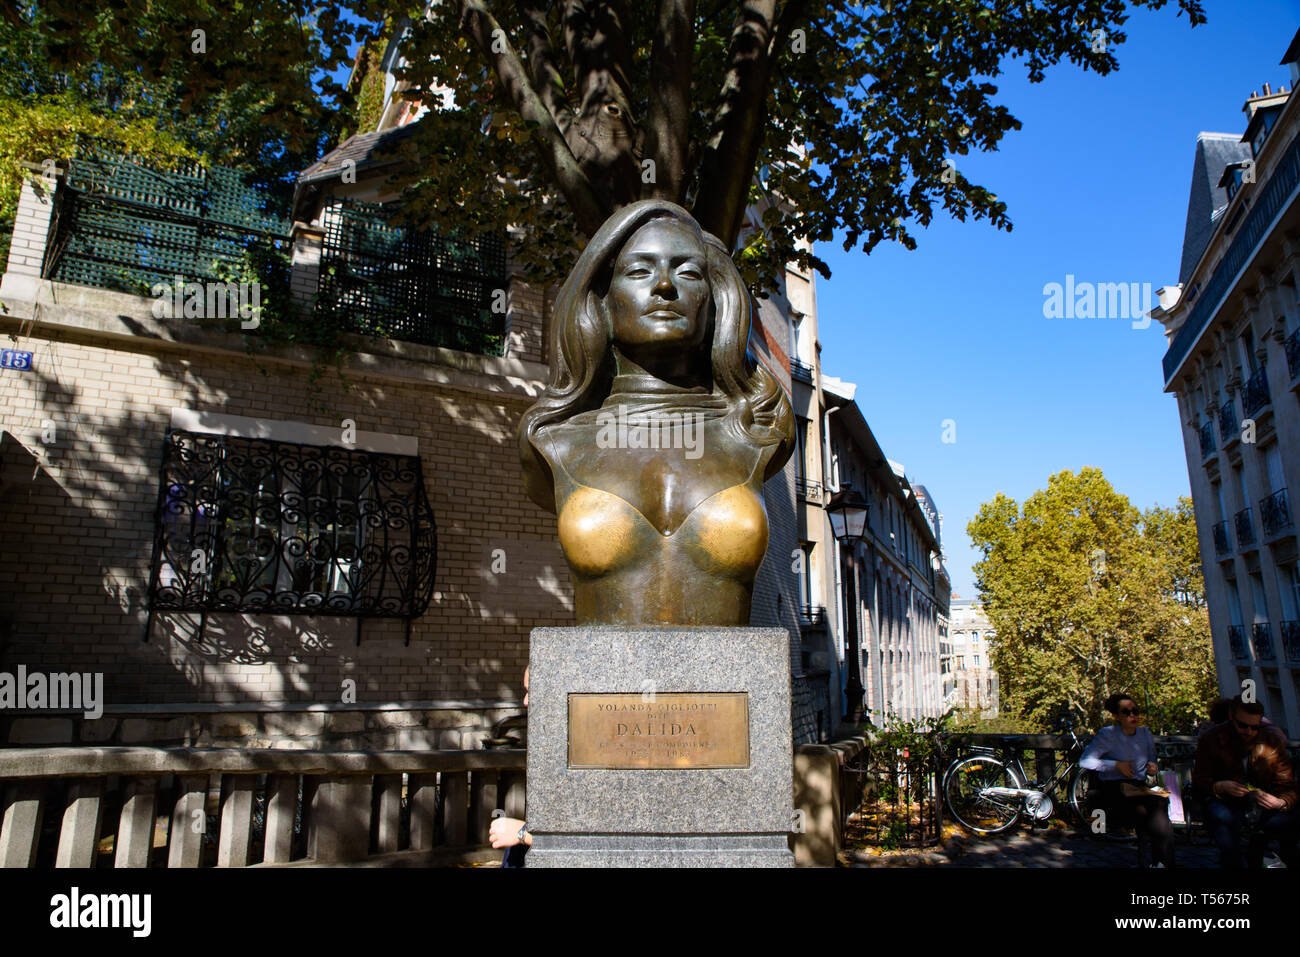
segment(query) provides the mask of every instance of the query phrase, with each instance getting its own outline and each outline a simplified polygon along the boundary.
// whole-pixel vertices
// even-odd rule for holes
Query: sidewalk
[[[1071,830],[1053,828],[1034,830],[1021,827],[1004,836],[984,837],[949,831],[943,845],[935,848],[877,854],[869,850],[847,850],[841,857],[842,863],[855,867],[946,867],[969,868],[1005,867],[1078,867],[1134,869],[1137,863],[1136,841],[1110,841],[1083,835]],[[1204,842],[1192,843],[1180,836],[1175,845],[1175,860],[1178,867],[1212,868],[1217,866],[1217,852],[1213,846]]]

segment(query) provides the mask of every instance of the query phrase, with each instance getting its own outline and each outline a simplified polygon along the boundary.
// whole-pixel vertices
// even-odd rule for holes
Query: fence
[[[846,803],[847,816],[844,822],[845,840],[889,849],[933,845],[940,841],[942,834],[942,796],[938,790],[942,772],[939,753],[928,749],[916,750],[872,743],[844,765],[844,792],[857,798]]]
[[[199,867],[351,862],[402,851],[464,853],[485,845],[493,811],[501,807],[510,816],[524,816],[524,750],[348,752],[264,749],[52,748],[0,750],[0,779],[6,783],[3,824],[0,828],[0,867]]]
[[[410,230],[391,224],[382,206],[348,200],[327,210],[317,311],[337,316],[342,328],[353,332],[490,355],[503,355],[506,330],[505,290],[508,282],[504,239],[498,234],[462,240],[435,230]]]
[[[184,282],[257,281],[263,300],[289,302],[292,267],[294,228],[289,220],[277,214],[272,192],[251,182],[248,173],[184,162],[169,169],[156,168],[113,153],[103,144],[84,143],[56,194],[58,201],[41,272],[46,279],[146,296],[161,284],[173,289],[179,275]],[[462,239],[436,229],[418,230],[393,224],[386,206],[346,200],[326,209],[321,217],[325,232],[318,270],[314,260],[299,279],[307,288],[293,287],[308,300],[316,293],[312,322],[333,322],[341,331],[495,356],[505,354],[508,274],[504,233]]]
[[[186,281],[224,280],[239,274],[251,249],[278,256],[286,270],[289,262],[290,222],[269,210],[269,194],[247,183],[247,175],[231,169],[184,164],[170,170],[157,169],[91,148],[70,161],[65,184],[60,190],[53,240],[46,260],[45,275],[54,281],[112,289],[145,296],[156,284],[172,285],[179,274]]]

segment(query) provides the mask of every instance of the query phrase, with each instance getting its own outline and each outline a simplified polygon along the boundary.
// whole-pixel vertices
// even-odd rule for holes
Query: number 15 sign
[[[0,368],[26,371],[32,368],[33,353],[25,351],[9,350],[0,350]]]

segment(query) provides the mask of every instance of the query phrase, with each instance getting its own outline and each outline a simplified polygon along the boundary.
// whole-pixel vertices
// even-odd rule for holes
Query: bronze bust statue
[[[573,576],[577,622],[587,624],[747,625],[754,580],[767,548],[768,529],[762,494],[763,482],[782,469],[793,449],[793,417],[789,402],[775,378],[746,354],[753,302],[725,247],[679,206],[659,199],[629,204],[609,218],[590,241],[559,293],[554,320],[550,384],[520,423],[520,445],[526,489],[538,506],[557,514],[560,542]]]

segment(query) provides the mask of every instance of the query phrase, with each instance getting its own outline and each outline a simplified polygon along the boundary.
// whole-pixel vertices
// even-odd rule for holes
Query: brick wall
[[[23,663],[48,670],[103,671],[110,705],[218,702],[266,707],[284,703],[338,703],[344,678],[356,681],[357,702],[458,700],[517,701],[531,627],[572,623],[568,580],[551,517],[524,498],[514,434],[528,397],[490,396],[408,383],[360,379],[349,394],[329,384],[321,400],[333,413],[314,411],[303,370],[276,364],[263,376],[252,359],[237,355],[190,356],[148,350],[143,344],[44,339],[40,325],[24,345],[36,354],[34,372],[0,377],[3,428],[18,441],[6,440],[0,479],[0,617],[4,622],[0,669]],[[174,407],[334,427],[351,417],[359,430],[417,437],[439,538],[436,594],[426,614],[415,621],[409,648],[400,621],[366,621],[359,647],[352,619],[210,615],[202,642],[193,616],[158,614],[148,642],[142,642],[161,445]],[[504,553],[505,572],[492,573],[494,549]]]

